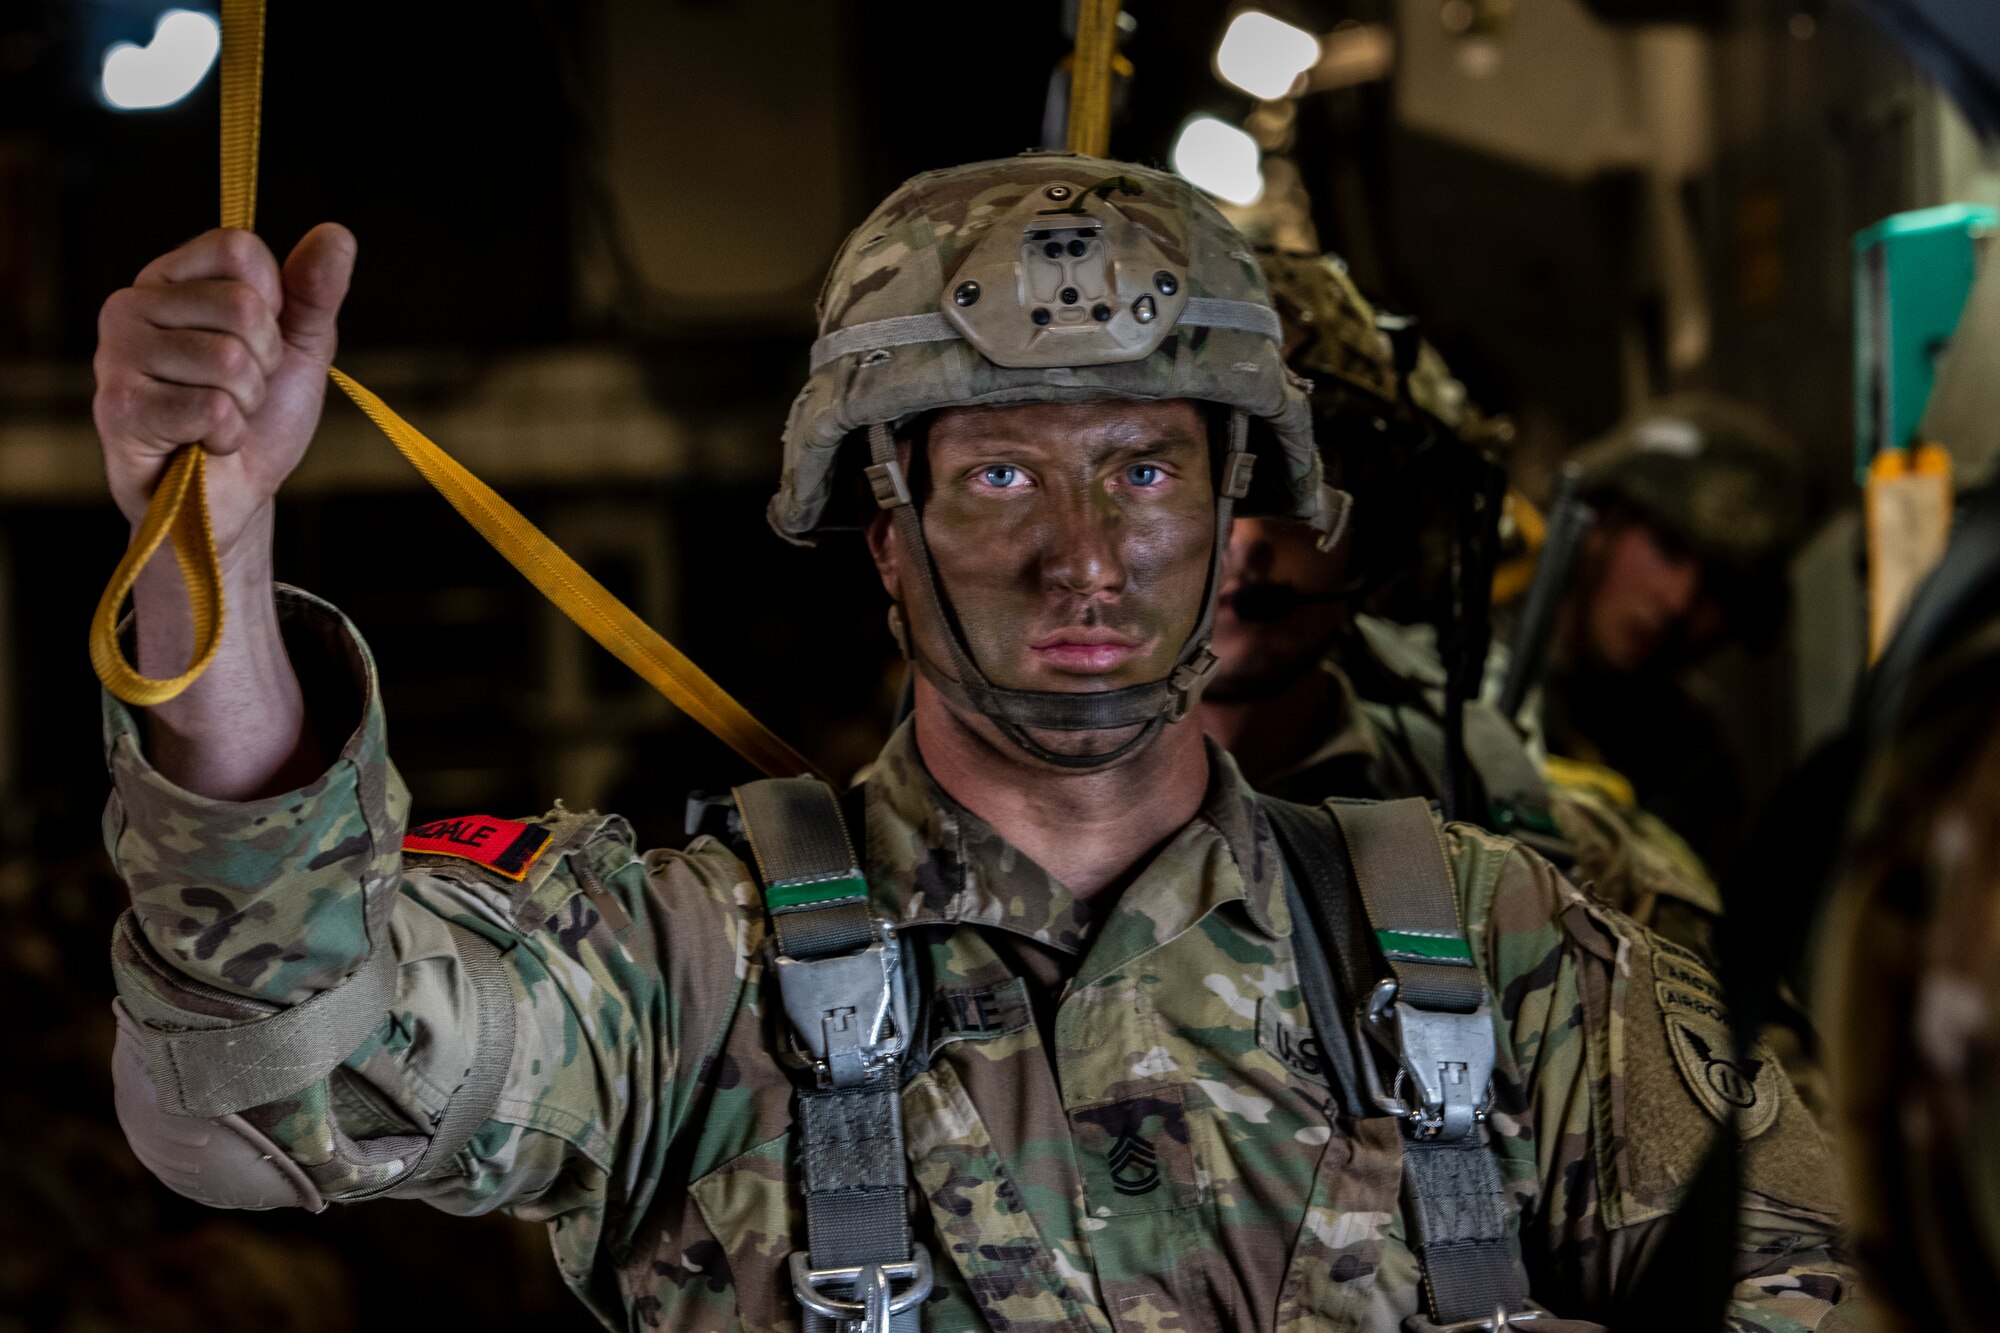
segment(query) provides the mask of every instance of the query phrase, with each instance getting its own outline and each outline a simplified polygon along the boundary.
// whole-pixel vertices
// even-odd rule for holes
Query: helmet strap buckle
[[[1346,534],[1352,516],[1353,498],[1350,493],[1322,483],[1320,511],[1324,526],[1317,531],[1315,546],[1320,553],[1331,552]]]
[[[1242,500],[1249,494],[1256,456],[1250,451],[1237,449],[1229,453],[1224,461],[1219,487],[1221,494],[1232,500]]]
[[[874,498],[879,507],[885,510],[911,505],[914,500],[900,463],[894,457],[871,464],[865,470]]]
[[[1181,721],[1198,701],[1201,693],[1219,665],[1218,656],[1205,645],[1194,658],[1176,667],[1169,677],[1169,699],[1165,716],[1169,723]]]

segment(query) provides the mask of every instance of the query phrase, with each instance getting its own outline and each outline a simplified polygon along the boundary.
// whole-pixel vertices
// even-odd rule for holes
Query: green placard
[[[1391,930],[1378,930],[1375,935],[1386,957],[1398,960],[1471,963],[1471,953],[1467,942],[1461,937],[1448,937]]]
[[[773,883],[765,892],[767,909],[776,910],[816,905],[842,900],[866,898],[867,886],[865,878],[855,875],[836,879]]]

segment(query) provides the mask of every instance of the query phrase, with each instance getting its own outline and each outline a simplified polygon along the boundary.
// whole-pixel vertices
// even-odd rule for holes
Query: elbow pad
[[[112,1061],[116,1113],[125,1137],[141,1163],[166,1186],[182,1196],[212,1207],[260,1210],[299,1206],[318,1213],[327,1205],[315,1185],[276,1143],[237,1113],[209,1119],[175,1114],[164,1109],[133,1020],[121,1002],[113,1001],[118,1028]]]

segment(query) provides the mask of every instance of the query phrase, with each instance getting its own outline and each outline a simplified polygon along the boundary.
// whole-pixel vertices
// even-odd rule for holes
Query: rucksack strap
[[[792,1031],[780,1059],[798,1072],[797,1108],[808,1245],[790,1256],[789,1269],[807,1333],[917,1333],[932,1277],[928,1252],[911,1238],[900,1092],[902,1066],[910,1035],[909,1007],[898,938],[891,922],[871,915],[866,881],[833,790],[815,778],[756,781],[736,789],[737,810],[749,840],[773,930],[772,976]]]
[[[1296,894],[1294,943],[1303,989],[1324,1052],[1340,1051],[1360,1069],[1362,1115],[1386,1111],[1402,1120],[1404,1191],[1412,1242],[1424,1274],[1428,1313],[1437,1327],[1494,1327],[1498,1316],[1531,1312],[1525,1274],[1507,1241],[1507,1203],[1494,1153],[1482,1129],[1496,1041],[1484,988],[1459,919],[1455,880],[1428,803],[1415,799],[1383,803],[1332,803],[1315,810],[1267,799],[1261,802],[1285,853]],[[1348,1007],[1329,1012],[1309,974],[1316,969],[1340,976]],[[1347,1032],[1365,1033],[1386,1053],[1396,1072],[1387,1089],[1365,1042],[1349,1047]]]

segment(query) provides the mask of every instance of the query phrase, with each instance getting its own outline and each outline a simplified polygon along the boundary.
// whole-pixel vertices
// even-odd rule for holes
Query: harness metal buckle
[[[893,928],[884,920],[872,922],[875,939],[855,953],[811,960],[779,955],[775,959],[777,985],[800,1056],[813,1070],[823,1086],[848,1088],[866,1084],[897,1064],[907,1047],[907,1005],[901,981],[900,946]]]
[[[933,1273],[927,1247],[916,1243],[910,1261],[815,1270],[804,1250],[793,1251],[789,1258],[790,1275],[796,1297],[805,1309],[826,1319],[836,1321],[843,1333],[889,1333],[891,1320],[920,1304],[933,1289]],[[827,1294],[827,1287],[846,1287],[848,1299]],[[892,1283],[908,1283],[901,1293],[893,1291]]]
[[[1464,1138],[1490,1111],[1495,1042],[1489,1007],[1484,1001],[1469,1014],[1422,1009],[1400,1000],[1398,983],[1392,977],[1379,982],[1357,1020],[1357,1031],[1366,1034],[1397,1063],[1394,1089],[1385,1089],[1373,1060],[1361,1061],[1369,1094],[1380,1109],[1408,1122],[1417,1137],[1449,1142]],[[1414,1103],[1400,1095],[1407,1083],[1417,1093]]]

